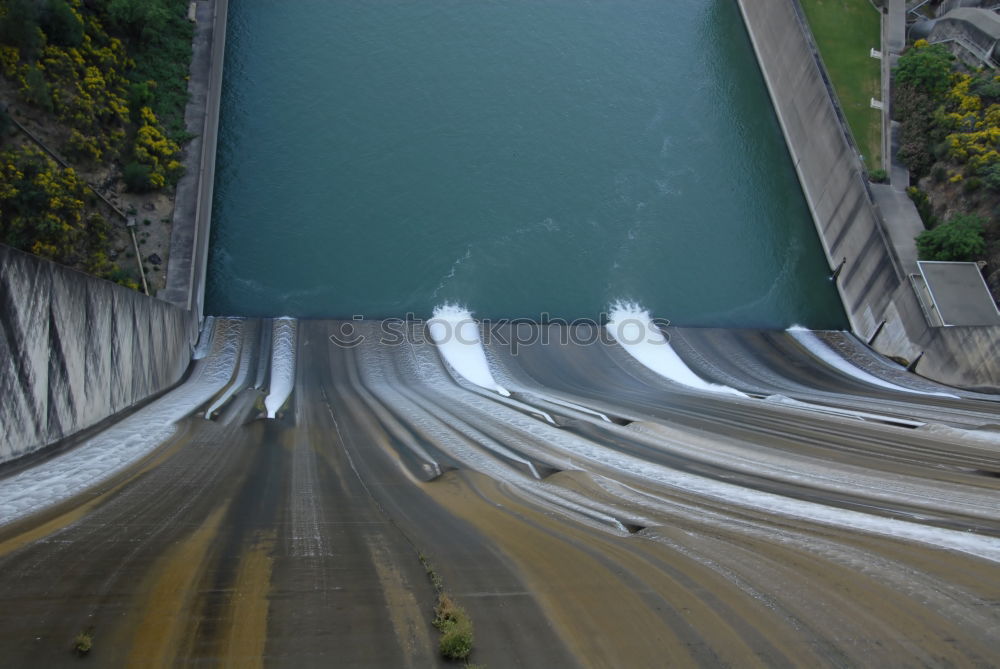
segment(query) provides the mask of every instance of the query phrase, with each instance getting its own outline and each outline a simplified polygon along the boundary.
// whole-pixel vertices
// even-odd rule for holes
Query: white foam
[[[633,303],[618,302],[611,306],[609,320],[605,327],[611,337],[618,343],[637,361],[652,371],[674,382],[698,390],[746,397],[743,393],[731,387],[707,382],[692,371],[674,351],[661,331],[653,322],[648,311]]]
[[[894,384],[871,374],[852,364],[823,342],[811,331],[800,326],[791,326],[787,331],[812,354],[830,366],[851,377],[866,383],[901,392],[923,395],[938,396],[960,399],[957,395],[948,393],[923,391]]]
[[[214,323],[215,317],[210,315],[205,318],[200,331],[198,340],[192,355],[192,360],[199,360],[205,357],[209,351],[214,332]]]
[[[211,419],[213,413],[227,403],[230,398],[245,387],[252,357],[257,353],[253,347],[253,341],[259,339],[256,323],[247,321],[243,324],[244,329],[243,340],[240,352],[239,364],[235,378],[224,390],[222,394],[209,406],[204,415],[206,419]]]
[[[269,393],[265,399],[265,406],[268,418],[275,418],[278,410],[285,404],[293,389],[295,376],[297,320],[288,317],[276,318],[272,324],[272,349]]]
[[[433,317],[428,321],[429,334],[444,359],[458,374],[473,384],[507,397],[511,393],[496,382],[490,370],[479,335],[479,327],[468,310],[456,305],[445,304],[434,309]]]

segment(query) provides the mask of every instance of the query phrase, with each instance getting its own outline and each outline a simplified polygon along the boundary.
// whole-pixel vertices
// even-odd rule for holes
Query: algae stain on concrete
[[[194,532],[162,557],[154,568],[140,618],[132,635],[132,645],[127,664],[134,667],[172,666],[178,658],[189,657],[188,649],[198,618],[195,610],[198,606],[197,587],[228,507],[228,503],[216,508]]]
[[[396,640],[407,654],[407,667],[422,666],[413,662],[419,658],[429,658],[435,655],[429,635],[427,607],[421,608],[414,594],[414,589],[393,561],[390,550],[382,536],[373,534],[365,538],[395,634]]]
[[[183,441],[174,438],[168,446],[159,448],[132,467],[112,478],[102,482],[96,495],[94,490],[87,491],[53,508],[6,527],[0,536],[0,557],[61,531],[84,517],[127,486],[174,455],[181,447]]]
[[[225,667],[262,667],[267,637],[269,602],[273,564],[272,555],[276,539],[276,532],[271,530],[260,534],[241,559],[228,608],[225,634],[220,647],[221,665]]]
[[[559,636],[575,656],[591,666],[668,666],[694,664],[694,658],[687,653],[683,641],[672,634],[639,595],[596,558],[546,530],[555,528],[543,514],[534,514],[527,522],[510,511],[513,500],[500,489],[497,483],[481,475],[465,472],[460,476],[449,472],[425,488],[431,497],[456,516],[469,522],[491,539],[516,563],[528,586]],[[518,512],[533,513],[523,507]]]

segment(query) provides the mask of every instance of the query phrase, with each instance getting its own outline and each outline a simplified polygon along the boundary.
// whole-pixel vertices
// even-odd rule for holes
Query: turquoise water
[[[632,300],[678,325],[844,327],[843,313],[735,3],[730,0],[355,0],[243,1],[231,3],[207,296],[207,313],[317,317],[429,315],[435,304],[460,303],[483,318],[598,318],[614,300]]]

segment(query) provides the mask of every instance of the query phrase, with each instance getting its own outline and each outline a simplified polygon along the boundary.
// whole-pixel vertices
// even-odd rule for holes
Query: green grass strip
[[[880,49],[881,32],[879,11],[867,0],[800,0],[832,83],[857,145],[869,169],[881,169],[881,112],[870,107],[870,98],[881,99],[881,62],[870,57],[870,48]]]

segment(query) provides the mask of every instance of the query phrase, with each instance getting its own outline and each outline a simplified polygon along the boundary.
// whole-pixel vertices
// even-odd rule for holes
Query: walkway
[[[906,13],[905,0],[889,0],[887,13],[883,13],[882,32],[882,87],[883,115],[883,163],[889,178],[889,184],[873,184],[870,190],[880,211],[884,226],[903,270],[907,275],[918,273],[915,239],[924,229],[919,213],[905,191],[910,185],[908,169],[898,159],[900,125],[892,120],[891,71],[905,45],[905,17]]]

